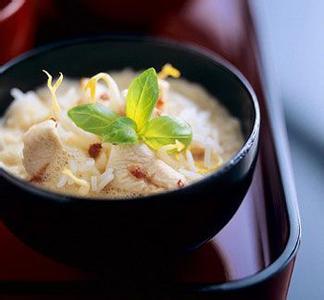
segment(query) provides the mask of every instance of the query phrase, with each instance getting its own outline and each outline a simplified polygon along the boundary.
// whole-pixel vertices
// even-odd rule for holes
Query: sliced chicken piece
[[[180,188],[187,184],[185,177],[161,160],[157,159],[153,152],[144,144],[138,144],[140,145],[120,146],[113,146],[111,152],[108,164],[109,167],[114,169],[114,179],[111,183],[111,187],[130,192],[144,194],[151,192],[163,191],[163,190]]]
[[[56,126],[56,122],[52,120],[48,120],[32,126],[24,135],[23,138],[24,145],[23,154],[23,164],[28,174],[33,178],[38,178],[43,175],[50,164],[55,165],[62,164],[62,160],[66,155],[64,148],[58,134]]]

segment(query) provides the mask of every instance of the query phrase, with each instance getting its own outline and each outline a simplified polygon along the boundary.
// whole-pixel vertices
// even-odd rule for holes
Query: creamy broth
[[[58,118],[52,118],[50,94],[46,86],[24,93],[14,87],[11,92],[14,100],[0,122],[0,166],[16,176],[46,189],[66,194],[73,194],[90,197],[116,198],[141,196],[184,187],[217,170],[239,150],[244,142],[239,121],[231,115],[219,101],[207,93],[202,86],[180,78],[159,80],[160,95],[152,117],[163,115],[179,117],[192,126],[192,142],[187,149],[178,153],[171,153],[165,149],[154,150],[143,143],[132,145],[116,145],[105,143],[97,136],[79,128],[67,117],[67,111],[77,105],[89,102],[89,95],[83,88],[88,79],[73,80],[65,79],[57,91],[57,99],[62,111]],[[129,84],[136,74],[130,70],[109,73],[117,84],[119,90],[115,91],[98,81],[96,92],[97,101],[121,115],[125,115],[125,97]]]

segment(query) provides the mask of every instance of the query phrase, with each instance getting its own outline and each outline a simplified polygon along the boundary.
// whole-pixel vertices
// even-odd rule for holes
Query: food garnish
[[[68,111],[68,115],[75,124],[82,129],[88,132],[90,132],[102,138],[103,142],[108,142],[114,144],[134,144],[138,142],[138,136],[136,132],[136,123],[131,119],[127,117],[122,117],[108,109],[107,107],[99,103],[93,103],[89,104],[85,104],[74,107]]]
[[[91,103],[95,103],[96,101],[96,89],[97,83],[99,80],[103,80],[108,87],[112,89],[111,90],[115,91],[117,88],[115,83],[109,74],[101,72],[94,76],[89,79],[84,87],[85,90],[90,90],[90,101]]]
[[[136,77],[130,84],[126,98],[126,117],[122,116],[112,111],[102,104],[95,102],[96,92],[96,84],[98,80],[103,79],[109,86],[109,75],[104,73],[100,73],[91,78],[84,88],[90,89],[91,100],[91,104],[85,104],[74,107],[68,111],[68,115],[75,124],[82,129],[97,135],[105,142],[116,144],[135,144],[142,141],[148,145],[152,149],[157,150],[163,146],[168,145],[174,145],[169,150],[180,152],[188,147],[192,138],[192,130],[190,125],[181,119],[169,116],[161,116],[152,118],[152,114],[153,110],[156,105],[159,95],[158,77],[154,68],[149,68]],[[161,72],[164,77],[170,75],[175,77],[180,76],[180,72],[169,65],[163,68]]]
[[[48,76],[47,85],[48,87],[51,95],[52,103],[51,105],[52,111],[53,112],[55,116],[59,116],[61,109],[58,103],[56,95],[56,91],[61,84],[63,80],[63,75],[60,71],[59,75],[60,75],[59,77],[54,84],[53,86],[52,83],[52,76],[45,70],[42,71]]]
[[[78,178],[78,177],[74,175],[70,169],[66,168],[61,172],[65,175],[72,179],[76,184],[80,186],[80,193],[84,194],[88,194],[88,193],[90,189],[90,185],[86,180]]]
[[[93,143],[95,144],[91,144],[88,150],[88,152],[89,156],[95,159],[98,157],[102,148],[102,147],[101,143]]]
[[[171,64],[165,64],[162,68],[162,69],[158,74],[159,79],[164,79],[170,76],[174,78],[179,78],[181,75],[180,71],[172,66]]]

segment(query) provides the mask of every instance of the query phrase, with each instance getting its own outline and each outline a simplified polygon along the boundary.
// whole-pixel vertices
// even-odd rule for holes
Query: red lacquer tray
[[[228,0],[224,1],[188,1],[185,7],[168,13],[151,26],[149,32],[155,35],[186,41],[205,46],[223,56],[239,68],[252,84],[259,98],[262,116],[260,155],[252,184],[242,205],[228,225],[211,241],[193,253],[189,254],[174,262],[165,262],[167,272],[158,280],[141,280],[141,269],[132,283],[121,280],[117,283],[110,280],[113,274],[96,274],[84,272],[53,261],[27,247],[14,236],[0,222],[0,299],[19,299],[172,299],[206,299],[286,299],[288,288],[296,253],[300,240],[300,223],[287,147],[284,122],[279,103],[270,97],[267,83],[262,80],[264,76],[249,7],[243,1]]]

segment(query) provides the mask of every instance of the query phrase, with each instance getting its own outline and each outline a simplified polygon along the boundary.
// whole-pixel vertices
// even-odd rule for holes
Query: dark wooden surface
[[[179,277],[188,282],[200,280],[218,282],[241,278],[253,274],[263,268],[280,255],[287,239],[287,225],[282,214],[277,215],[273,212],[267,217],[271,219],[271,227],[265,215],[265,204],[280,206],[280,187],[275,195],[273,188],[280,184],[276,167],[272,162],[276,160],[268,121],[266,104],[260,77],[258,46],[256,42],[254,29],[247,2],[231,0],[179,1],[175,7],[164,7],[160,14],[156,14],[154,18],[147,18],[145,22],[140,22],[134,25],[114,26],[124,20],[113,20],[109,12],[105,13],[105,9],[99,14],[95,11],[89,11],[86,2],[80,1],[78,5],[81,15],[72,11],[71,6],[67,6],[62,13],[62,1],[48,2],[42,9],[39,28],[37,34],[37,45],[73,37],[77,37],[92,34],[112,33],[125,34],[148,34],[173,38],[182,41],[188,41],[208,48],[223,56],[237,66],[250,81],[254,87],[260,99],[262,114],[265,119],[263,124],[261,153],[262,163],[258,165],[257,171],[253,186],[247,198],[237,214],[226,228],[216,238],[213,246],[208,245],[188,261],[184,260],[178,270]],[[6,255],[1,257],[5,272],[2,276],[10,276],[10,280],[19,278],[24,280],[32,274],[29,279],[37,280],[49,280],[64,279],[68,281],[72,279],[81,280],[92,278],[92,274],[85,274],[52,262],[26,249],[1,226],[0,232],[10,246],[7,250]],[[284,299],[289,282],[292,265],[291,264],[284,277],[277,285],[277,299]],[[149,15],[155,12],[154,6],[148,6],[143,13]],[[17,257],[21,258],[19,263],[9,263]],[[267,200],[265,194],[270,198],[274,196],[279,198]],[[105,6],[104,2],[98,1],[99,4]],[[129,1],[124,1],[126,8]],[[280,229],[280,235],[275,231]],[[242,231],[242,226],[247,230]],[[212,260],[214,265],[209,265]]]

